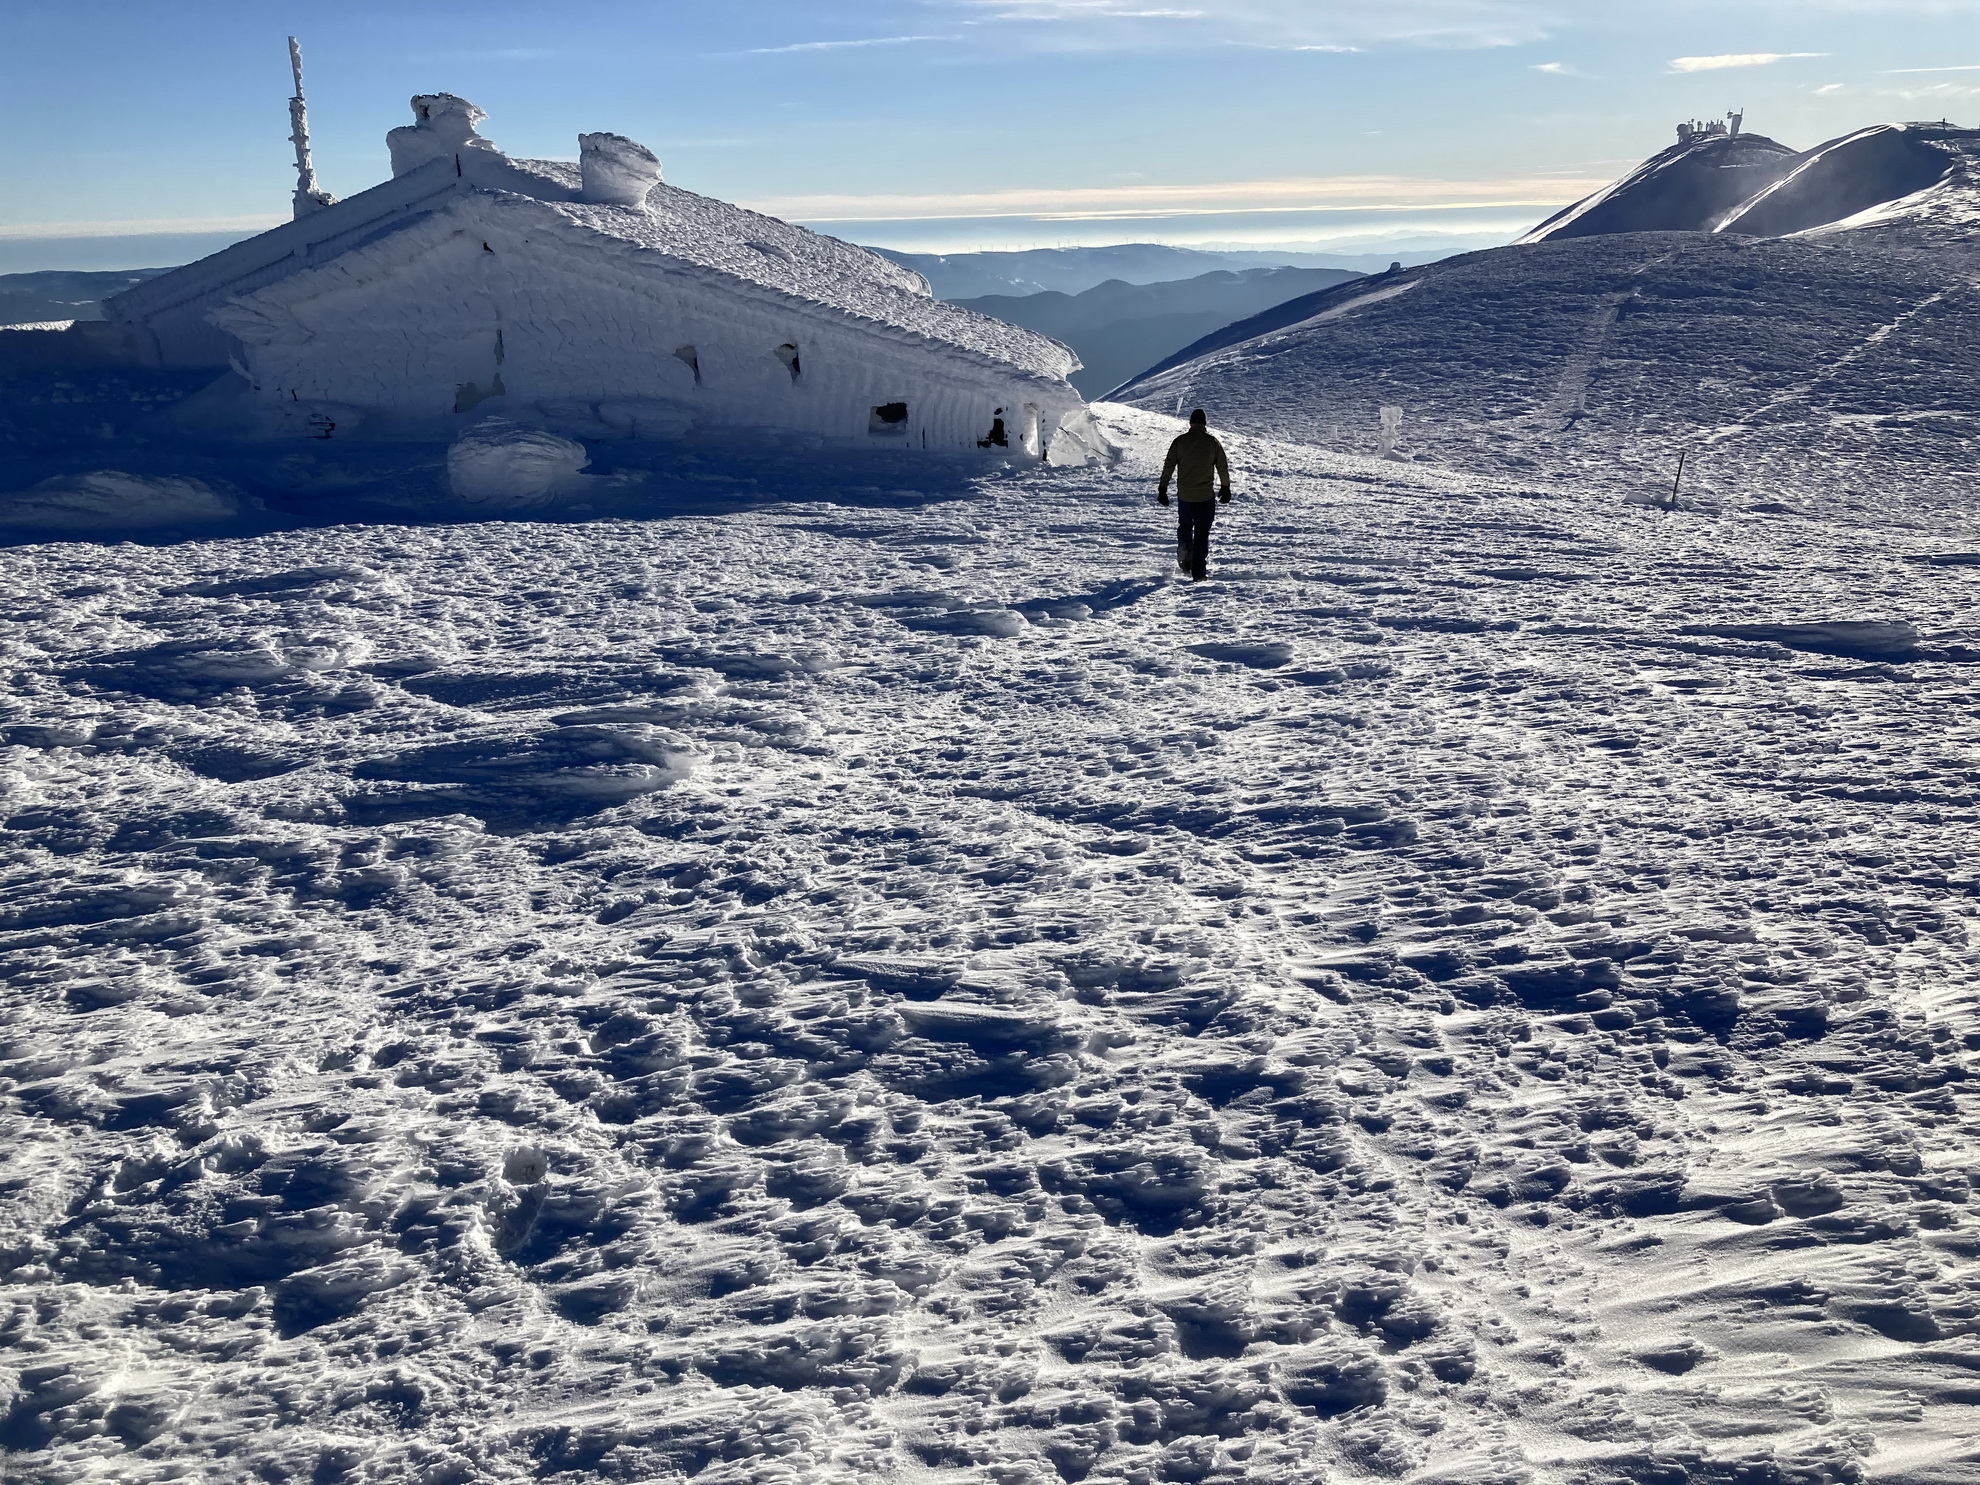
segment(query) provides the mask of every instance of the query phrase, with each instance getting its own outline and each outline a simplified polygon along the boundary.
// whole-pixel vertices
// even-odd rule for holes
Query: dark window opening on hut
[[[871,408],[869,422],[869,432],[874,435],[887,436],[903,435],[907,432],[909,411],[906,402],[893,402]]]
[[[796,382],[800,377],[802,369],[798,345],[786,343],[776,348],[776,355],[787,367],[792,381]]]
[[[691,344],[679,347],[673,353],[675,357],[685,363],[691,371],[696,385],[702,384],[702,375],[696,346]]]

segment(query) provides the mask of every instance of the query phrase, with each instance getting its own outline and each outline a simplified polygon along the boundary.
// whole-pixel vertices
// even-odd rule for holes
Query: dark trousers
[[[1216,513],[1216,502],[1210,499],[1192,500],[1178,498],[1177,538],[1179,549],[1187,555],[1189,576],[1201,581],[1206,574],[1210,534]]]

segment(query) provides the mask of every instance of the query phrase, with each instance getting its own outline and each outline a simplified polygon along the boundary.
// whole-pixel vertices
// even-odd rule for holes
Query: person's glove
[[[1161,506],[1166,507],[1170,506],[1171,502],[1169,495],[1166,493],[1158,493],[1158,502]]]
[[[1220,503],[1230,503],[1232,499],[1232,493],[1227,490],[1220,493],[1219,498]]]

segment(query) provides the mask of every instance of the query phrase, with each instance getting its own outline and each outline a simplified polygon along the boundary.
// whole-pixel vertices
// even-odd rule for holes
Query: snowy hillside
[[[1701,488],[1724,500],[1874,506],[1895,498],[1970,507],[1975,418],[1980,416],[1980,344],[1971,327],[1972,283],[1933,253],[1870,249],[1851,234],[1770,241],[1700,234],[1629,234],[1554,241],[1475,254],[1299,299],[1198,343],[1119,393],[1135,405],[1170,413],[1202,405],[1221,423],[1257,434],[1373,454],[1381,404],[1405,407],[1404,437],[1413,452],[1463,470],[1495,468],[1668,487],[1679,451],[1692,451]]]
[[[1149,484],[1172,421],[1115,408],[1120,468],[1018,470],[668,448],[622,519],[305,528],[246,539],[16,547],[7,557],[0,1159],[0,1438],[9,1482],[1153,1482],[1963,1482],[1980,1476],[1980,1229],[1974,1220],[1975,850],[1972,521],[1888,503],[1847,518],[1663,515],[1592,494],[1233,438],[1240,483],[1207,585],[1177,586]]]

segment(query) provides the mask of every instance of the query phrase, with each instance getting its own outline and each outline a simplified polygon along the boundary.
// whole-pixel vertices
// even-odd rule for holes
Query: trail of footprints
[[[1452,514],[1416,470],[1392,485],[1324,484],[1290,452],[1250,540],[1230,522],[1224,581],[1187,591],[1129,582],[1117,557],[1038,549],[1040,505],[1128,545],[1143,523],[1123,475],[1045,474],[1018,505],[842,517],[818,507],[674,526],[663,554],[639,525],[354,533],[307,535],[178,550],[20,554],[0,943],[16,999],[5,1028],[0,1437],[26,1479],[825,1481],[1791,1481],[1970,1478],[1980,1325],[1972,1178],[1971,689],[1955,662],[1883,668],[1677,634],[1682,622],[1789,604],[1790,577],[1716,589],[1744,535],[1694,534],[1688,575],[1637,516],[1469,490]],[[1476,576],[1513,555],[1577,581]],[[1838,554],[1831,588],[1869,581]]]

